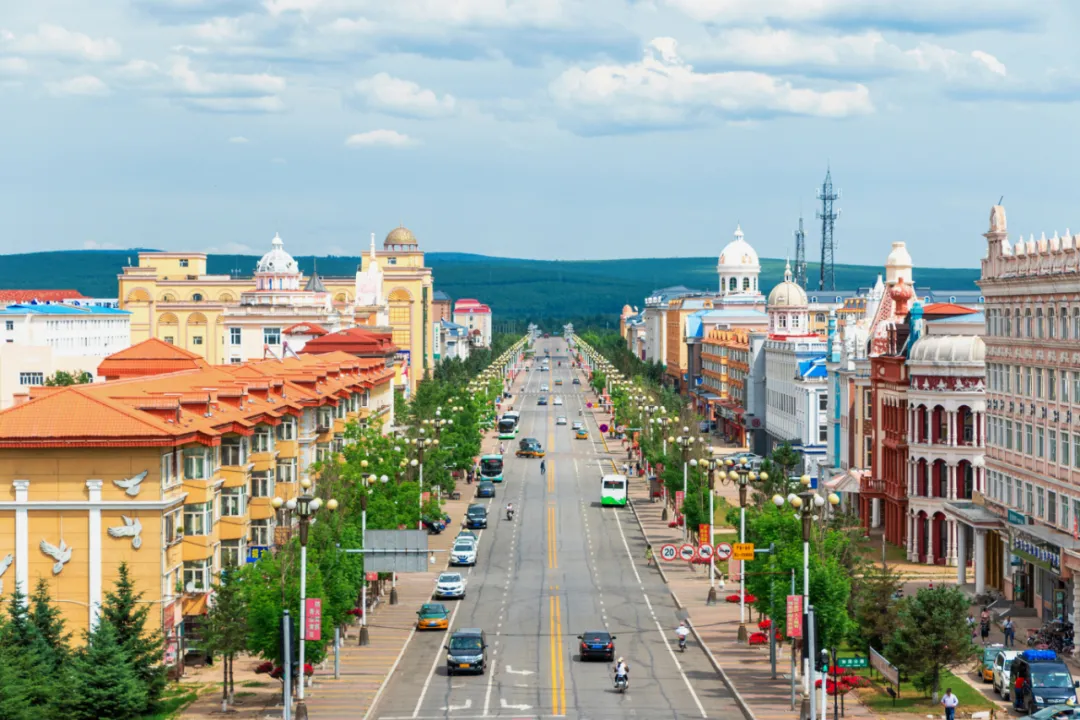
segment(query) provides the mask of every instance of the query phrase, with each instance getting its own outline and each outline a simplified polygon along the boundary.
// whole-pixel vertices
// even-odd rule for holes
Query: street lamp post
[[[308,494],[312,484],[309,478],[302,478],[300,482],[303,494],[286,502],[279,497],[272,498],[271,505],[276,509],[280,509],[283,505],[298,516],[301,557],[300,594],[300,626],[301,630],[299,642],[299,674],[300,680],[297,697],[296,720],[307,720],[308,715],[305,700],[305,675],[304,670],[306,626],[306,572],[308,529],[314,515],[323,505],[322,499]],[[337,510],[338,501],[332,498],[326,501],[326,508],[331,511]],[[284,662],[291,662],[291,658],[286,658]]]
[[[811,478],[805,474],[800,477],[800,486],[804,489],[800,494],[791,493],[785,498],[777,494],[771,499],[778,509],[786,503],[796,510],[802,523],[803,551],[803,606],[805,611],[809,604],[809,549],[813,522],[819,518],[817,514],[826,503],[836,506],[839,502],[839,497],[832,492],[826,498],[810,490]],[[815,720],[812,713],[811,678],[812,658],[803,657],[803,693],[800,717],[806,720]]]
[[[749,482],[759,479],[768,480],[767,473],[756,474],[744,460],[736,464],[729,458],[724,462],[728,469],[728,479],[738,484],[739,490],[740,516],[740,544],[745,543],[745,514]],[[740,644],[747,641],[745,606],[745,561],[739,560],[740,574],[740,622],[737,639]]]

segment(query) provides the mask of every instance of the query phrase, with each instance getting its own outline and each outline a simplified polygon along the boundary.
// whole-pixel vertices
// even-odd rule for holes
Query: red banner
[[[321,598],[307,598],[305,601],[305,621],[302,639],[306,641],[321,641]]]
[[[709,536],[709,525],[705,523],[699,525],[699,545],[711,545],[712,543],[711,539]]]
[[[799,639],[803,638],[803,596],[799,595],[787,595],[786,616],[786,633],[787,637]]]
[[[678,490],[675,494],[675,511],[677,514],[681,513],[683,503],[684,491]]]

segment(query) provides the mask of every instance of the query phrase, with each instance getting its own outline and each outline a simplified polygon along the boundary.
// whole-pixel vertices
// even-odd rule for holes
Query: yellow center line
[[[559,709],[555,711],[555,715],[565,716],[566,712],[566,686],[564,670],[564,654],[560,596],[555,596],[556,623],[558,658],[558,680],[560,705]]]
[[[553,593],[549,598],[549,620],[551,627],[549,634],[551,661],[551,674],[552,678],[551,695],[552,713],[557,715],[558,703],[558,696],[557,654],[559,654],[556,646],[555,627],[555,605],[556,599]]]

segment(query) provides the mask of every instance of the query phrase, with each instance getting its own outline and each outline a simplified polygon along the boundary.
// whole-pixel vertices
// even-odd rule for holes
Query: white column
[[[926,556],[926,564],[934,564],[935,554],[935,530],[936,524],[932,515],[928,514],[926,519],[927,527],[927,544],[925,556]]]
[[[947,488],[946,497],[950,500],[956,500],[956,466],[948,463],[946,466]]]
[[[957,527],[957,584],[962,585],[966,583],[966,564],[967,552],[965,527]]]
[[[916,517],[913,512],[909,512],[908,517],[909,528],[907,548],[907,557],[908,561],[915,561],[916,545],[916,530],[917,526],[916,521]]]
[[[871,502],[871,527],[876,528],[880,526],[880,499],[874,498]]]
[[[89,571],[88,586],[89,626],[92,631],[96,627],[101,604],[102,590],[102,556],[101,509],[93,504],[101,502],[103,481],[99,479],[86,480],[91,506],[89,510],[88,527],[88,557]]]
[[[958,415],[956,411],[949,412],[950,424],[950,445],[954,447],[958,445]]]
[[[974,561],[975,569],[975,590],[976,594],[981,594],[985,592],[986,562],[986,530],[975,528],[975,557]]]
[[[28,510],[24,508],[15,510],[15,581],[18,588],[24,593],[29,594],[32,590],[29,586],[29,548],[28,525]],[[20,503],[27,503],[30,480],[14,480],[13,484],[15,491],[15,502]]]
[[[949,534],[949,547],[946,553],[946,564],[957,564],[957,537],[960,530],[958,521],[950,518],[947,523]]]

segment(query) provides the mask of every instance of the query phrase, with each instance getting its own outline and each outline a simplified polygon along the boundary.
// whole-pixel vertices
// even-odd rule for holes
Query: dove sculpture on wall
[[[115,485],[125,490],[127,495],[133,497],[138,495],[142,484],[149,472],[145,469],[143,472],[126,479],[113,481]]]
[[[59,547],[52,545],[47,540],[42,540],[39,546],[42,552],[53,559],[55,562],[52,569],[54,575],[58,575],[63,570],[65,565],[71,560],[73,549],[67,545],[62,538]]]
[[[12,564],[14,560],[14,555],[10,553],[0,559],[0,596],[3,592],[3,582],[2,578],[4,574]]]
[[[142,528],[141,523],[137,517],[133,519],[123,515],[120,515],[124,525],[117,527],[111,527],[106,530],[111,537],[118,538],[132,537],[132,548],[138,550],[141,546],[141,534]]]

